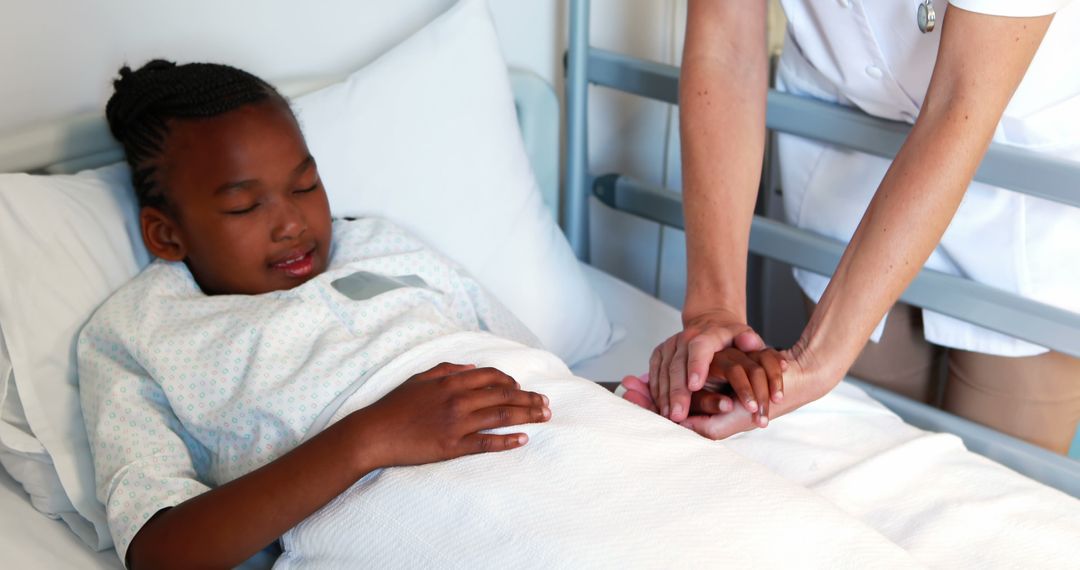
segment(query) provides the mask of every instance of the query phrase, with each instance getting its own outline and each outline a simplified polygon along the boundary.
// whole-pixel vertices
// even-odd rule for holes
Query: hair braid
[[[205,63],[178,64],[156,58],[134,71],[126,65],[119,70],[119,78],[114,81],[114,93],[106,105],[106,117],[112,134],[123,146],[128,164],[131,168],[133,184],[140,206],[167,207],[164,190],[156,181],[157,159],[162,151],[170,120],[215,117],[245,105],[280,96],[272,86],[254,75],[228,65]]]

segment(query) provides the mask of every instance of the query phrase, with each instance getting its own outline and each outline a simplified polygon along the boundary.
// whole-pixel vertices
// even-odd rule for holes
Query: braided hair
[[[260,102],[273,97],[284,100],[272,86],[254,75],[227,65],[207,63],[180,64],[156,58],[133,72],[127,65],[118,70],[120,77],[114,81],[114,93],[106,105],[106,117],[112,134],[123,147],[132,175],[133,184],[140,207],[151,206],[168,209],[164,189],[156,179],[158,162],[169,128],[170,120],[214,117],[248,104]]]

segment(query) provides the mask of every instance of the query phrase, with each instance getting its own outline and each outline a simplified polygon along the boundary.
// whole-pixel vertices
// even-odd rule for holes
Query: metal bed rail
[[[565,232],[579,258],[588,260],[587,208],[590,193],[610,207],[674,227],[684,226],[680,193],[652,187],[616,174],[594,178],[587,169],[587,136],[588,86],[593,84],[677,105],[679,68],[606,51],[589,46],[589,0],[571,0],[566,85],[567,125],[567,161],[562,217]],[[907,302],[1050,348],[1080,358],[1080,315],[952,275],[923,269],[900,298]],[[907,124],[884,120],[844,107],[769,90],[766,122],[767,128],[887,158],[895,157],[911,127]],[[871,388],[870,392],[908,422],[926,429],[951,431],[961,436],[969,448],[1052,486],[1080,497],[1080,463],[885,391]],[[1080,164],[1014,147],[992,143],[975,176],[974,180],[1080,208]],[[846,244],[756,215],[751,228],[750,248],[753,253],[831,276]],[[1080,433],[1073,449],[1080,447]]]

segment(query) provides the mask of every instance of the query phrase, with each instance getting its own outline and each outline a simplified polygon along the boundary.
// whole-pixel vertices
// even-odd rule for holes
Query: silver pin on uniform
[[[919,5],[917,11],[917,22],[919,30],[923,33],[927,33],[934,30],[936,22],[936,14],[931,0],[924,0]]]

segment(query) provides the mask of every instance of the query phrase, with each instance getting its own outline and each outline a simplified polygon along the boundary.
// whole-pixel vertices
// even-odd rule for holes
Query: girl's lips
[[[313,249],[302,255],[271,265],[273,269],[282,271],[287,275],[295,278],[304,277],[310,274],[314,269],[314,249]]]

